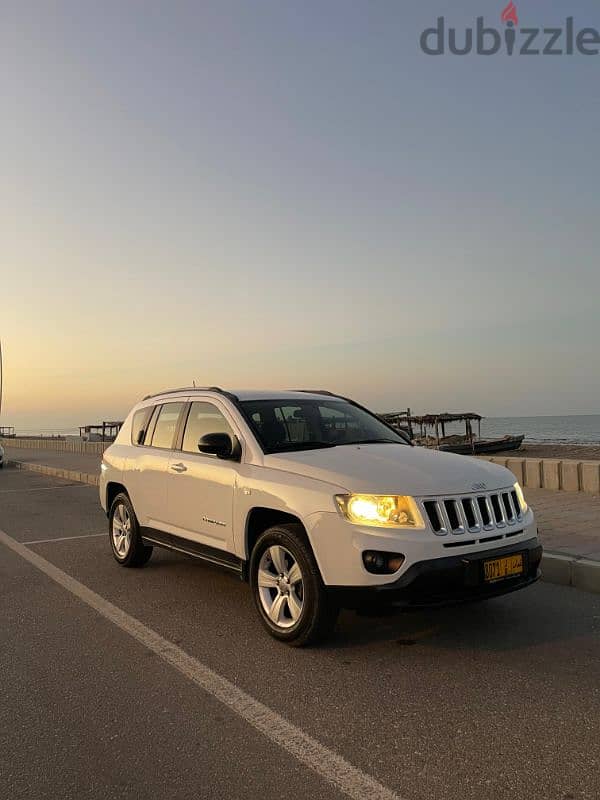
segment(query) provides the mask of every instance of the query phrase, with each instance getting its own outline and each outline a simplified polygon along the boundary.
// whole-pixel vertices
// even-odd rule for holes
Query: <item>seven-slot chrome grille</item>
[[[489,532],[503,533],[522,522],[523,516],[516,491],[512,488],[500,491],[482,493],[474,495],[426,498],[421,501],[432,529],[438,535],[483,534]]]

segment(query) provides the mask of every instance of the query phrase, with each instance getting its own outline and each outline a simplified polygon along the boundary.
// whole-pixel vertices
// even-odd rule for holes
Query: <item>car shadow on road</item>
[[[362,615],[354,611],[342,610],[332,638],[310,649],[344,653],[351,649],[391,645],[395,650],[401,647],[417,651],[425,647],[451,651],[508,652],[554,642],[566,642],[588,637],[600,637],[600,596],[583,593],[575,589],[540,583],[511,594],[489,600],[430,610],[408,611],[393,610],[385,614]],[[234,639],[260,627],[248,585],[243,583],[232,573],[178,554],[162,551],[144,568],[145,575],[136,576],[143,587],[151,576],[152,593],[162,597],[161,607],[189,609],[190,595],[201,610],[228,627]]]
[[[600,638],[600,596],[586,594],[570,588],[540,583],[514,594],[479,602],[437,609],[413,611],[393,611],[384,616],[362,616],[358,613],[342,611],[334,638],[322,646],[329,649],[343,649],[385,642],[405,647],[413,647],[424,643],[440,649],[464,649],[494,652],[505,652],[552,642],[568,641],[590,636]]]

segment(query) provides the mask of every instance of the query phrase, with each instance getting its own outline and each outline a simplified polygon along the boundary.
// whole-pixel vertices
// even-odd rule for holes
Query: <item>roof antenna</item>
[[[193,382],[193,388],[196,388],[196,383],[194,379]]]

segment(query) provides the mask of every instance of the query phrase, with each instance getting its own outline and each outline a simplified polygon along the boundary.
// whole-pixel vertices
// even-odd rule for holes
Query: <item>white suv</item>
[[[104,452],[99,497],[109,519],[110,542],[115,559],[125,567],[141,566],[148,561],[156,544],[229,568],[250,582],[256,608],[267,630],[277,638],[299,646],[330,632],[340,607],[433,606],[499,595],[529,585],[538,578],[542,552],[533,515],[511,473],[502,467],[472,458],[413,447],[402,434],[353,401],[323,391],[232,392],[213,387],[176,389],[147,397],[132,409],[114,443]]]

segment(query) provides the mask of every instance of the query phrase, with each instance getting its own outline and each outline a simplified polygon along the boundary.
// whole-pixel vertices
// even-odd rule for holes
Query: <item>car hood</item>
[[[347,445],[330,448],[265,455],[264,466],[324,481],[357,493],[400,494],[419,496],[449,495],[505,488],[514,485],[515,477],[509,470],[484,460],[416,447],[391,444],[372,444],[368,445]]]

